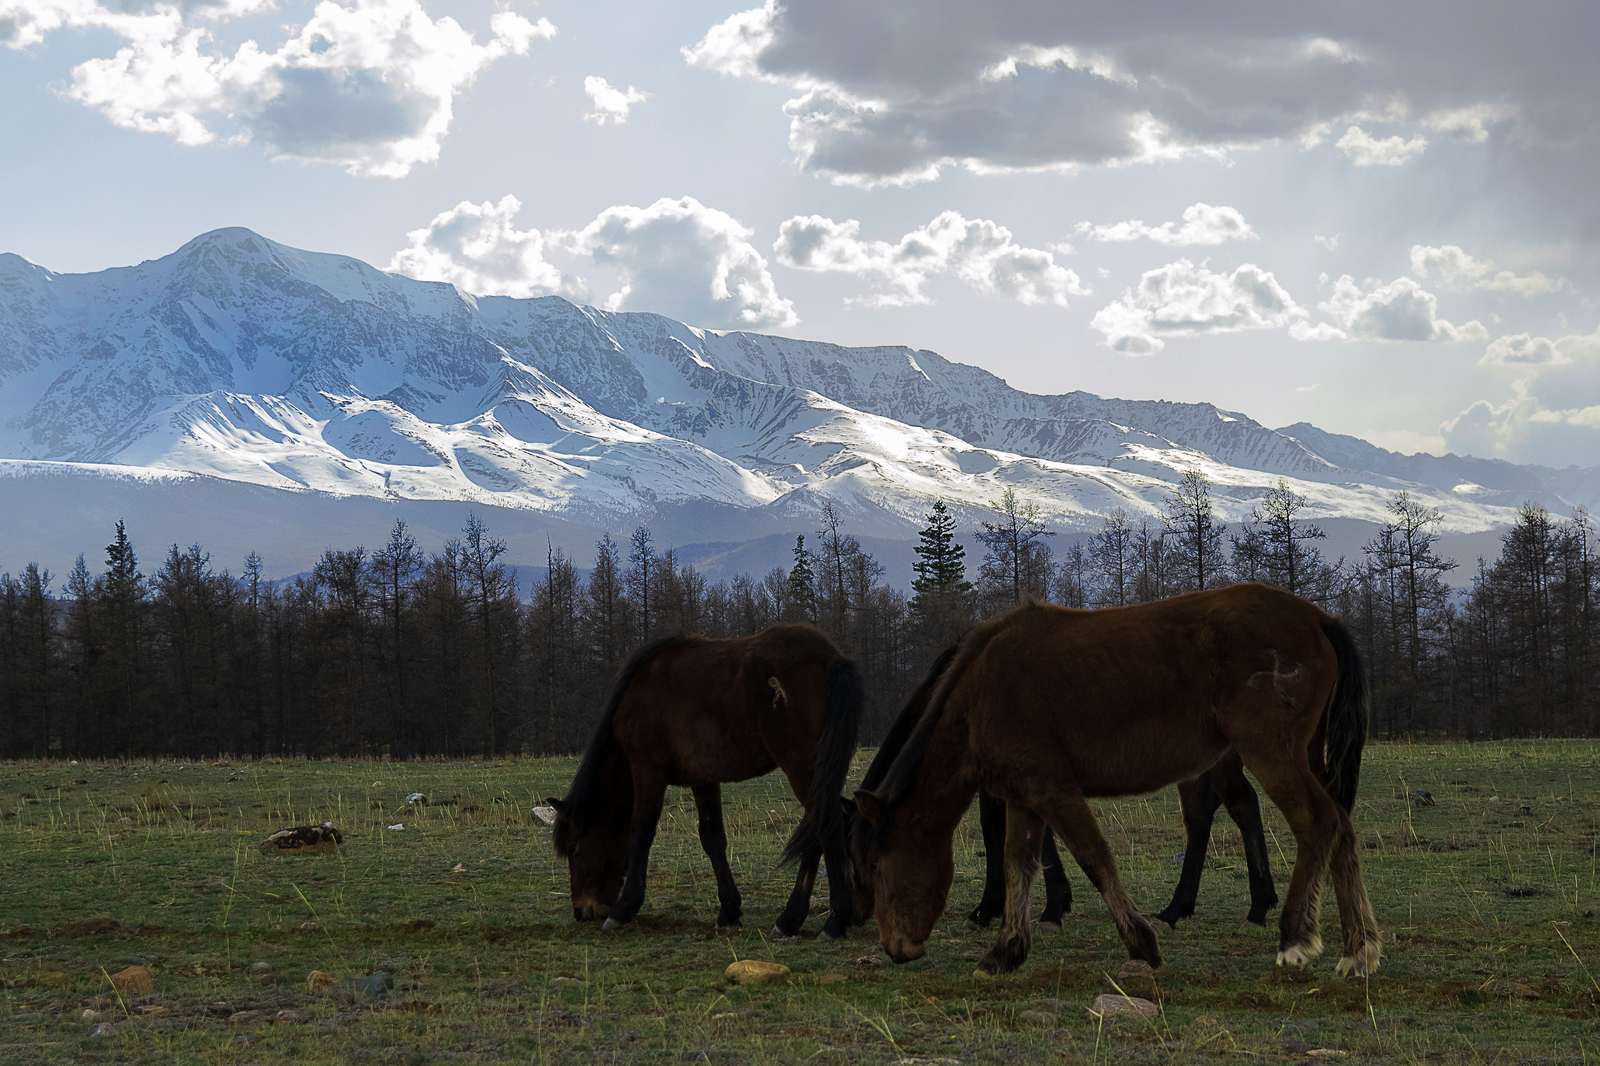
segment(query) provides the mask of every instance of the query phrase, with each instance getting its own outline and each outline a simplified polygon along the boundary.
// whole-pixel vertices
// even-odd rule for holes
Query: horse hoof
[[[1176,925],[1165,920],[1159,917],[1152,917],[1151,922],[1152,928],[1160,932],[1171,932],[1175,931]]]
[[[825,928],[817,935],[816,939],[820,941],[831,940],[840,940],[844,939],[844,934],[832,932]]]
[[[614,919],[608,917],[602,925],[602,931],[606,932],[610,932],[615,930],[621,928],[622,924]]]
[[[964,923],[964,929],[969,932],[977,931],[980,927],[976,921],[971,918],[967,918]]]
[[[1061,923],[1041,920],[1037,925],[1038,931],[1046,933],[1059,933],[1061,929]]]

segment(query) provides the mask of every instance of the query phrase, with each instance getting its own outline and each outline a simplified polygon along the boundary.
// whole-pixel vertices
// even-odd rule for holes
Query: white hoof
[[[1322,945],[1320,938],[1316,938],[1311,943],[1292,945],[1280,951],[1277,956],[1277,965],[1286,965],[1299,967],[1308,964],[1312,958],[1321,953]]]
[[[602,931],[606,932],[610,932],[615,930],[621,928],[622,924],[608,917],[602,925]]]

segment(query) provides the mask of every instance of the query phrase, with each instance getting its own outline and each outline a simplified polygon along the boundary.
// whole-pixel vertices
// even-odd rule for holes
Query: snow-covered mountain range
[[[855,348],[739,332],[716,333],[649,313],[611,313],[551,298],[474,297],[448,284],[410,280],[347,257],[295,250],[240,228],[208,232],[161,260],[84,275],[59,275],[14,255],[0,255],[0,513],[1,565],[15,569],[20,546],[60,546],[80,524],[98,522],[97,495],[112,508],[160,498],[160,513],[192,507],[197,540],[207,520],[284,526],[283,513],[314,514],[275,533],[285,545],[299,537],[314,555],[331,542],[331,501],[366,501],[358,511],[409,516],[479,507],[520,514],[521,529],[624,533],[640,523],[662,527],[673,540],[735,540],[815,527],[820,501],[831,498],[856,533],[893,540],[913,539],[933,498],[947,499],[968,524],[1009,486],[1062,531],[1092,530],[1113,507],[1154,514],[1183,469],[1198,465],[1210,476],[1221,516],[1236,521],[1281,476],[1311,500],[1310,517],[1383,520],[1385,503],[1402,487],[1444,513],[1446,532],[1469,533],[1508,525],[1515,507],[1532,498],[1558,512],[1600,504],[1600,468],[1557,470],[1460,457],[1402,456],[1303,424],[1276,430],[1212,405],[1025,394],[983,370],[903,347]],[[106,530],[92,526],[72,551],[95,552]]]

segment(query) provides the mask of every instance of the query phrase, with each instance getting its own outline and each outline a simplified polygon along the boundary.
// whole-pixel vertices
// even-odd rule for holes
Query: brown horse
[[[1301,965],[1320,952],[1320,887],[1331,870],[1340,909],[1345,951],[1337,971],[1365,978],[1379,965],[1379,937],[1361,876],[1358,849],[1347,810],[1353,802],[1366,726],[1367,690],[1356,647],[1338,620],[1288,593],[1258,585],[1239,585],[1123,608],[1081,612],[1031,602],[972,631],[877,789],[855,794],[860,815],[852,845],[859,869],[872,877],[882,946],[897,963],[917,958],[945,905],[953,874],[952,841],[955,826],[981,786],[1007,802],[1007,907],[1000,938],[978,966],[988,974],[1013,971],[1029,953],[1029,892],[1045,823],[1053,827],[1107,904],[1131,958],[1161,965],[1155,931],[1128,897],[1086,799],[1147,793],[1200,773],[1233,748],[1283,813],[1297,840],[1296,862],[1281,919],[1278,963]]]
[[[1177,784],[1187,840],[1181,876],[1170,903],[1153,917],[1175,930],[1178,921],[1193,915],[1217,808],[1224,807],[1240,830],[1247,866],[1250,901],[1246,921],[1264,926],[1266,914],[1278,901],[1268,855],[1257,795],[1248,780],[1238,753],[1230,750],[1202,774]],[[972,927],[987,928],[1004,910],[1006,896],[1004,852],[1006,804],[982,788],[979,793],[980,822],[985,858],[985,883],[979,903],[966,917]],[[878,787],[928,705],[934,689],[958,650],[954,645],[941,652],[897,715],[862,780],[861,788],[870,792]],[[1046,827],[1042,842],[1042,871],[1045,884],[1045,905],[1037,924],[1042,931],[1058,932],[1063,915],[1071,910],[1072,892],[1056,848],[1053,831]],[[858,922],[872,916],[874,903],[870,878],[858,877],[855,909]]]
[[[554,847],[566,861],[575,920],[603,919],[607,931],[633,920],[643,903],[649,854],[669,784],[690,788],[697,808],[700,840],[715,870],[719,901],[718,927],[739,924],[743,901],[727,863],[720,786],[782,769],[805,813],[783,852],[784,861],[801,861],[792,896],[773,929],[776,935],[795,935],[806,918],[820,858],[826,854],[832,909],[821,935],[840,938],[851,923],[853,889],[840,794],[854,752],[864,691],[857,669],[817,628],[777,624],[752,637],[727,640],[678,635],[660,639],[640,649],[622,669],[566,798],[546,801],[557,810]]]

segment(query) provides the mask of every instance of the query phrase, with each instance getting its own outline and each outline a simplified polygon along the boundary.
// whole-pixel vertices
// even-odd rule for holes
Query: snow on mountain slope
[[[290,249],[241,228],[205,233],[165,258],[88,275],[58,275],[13,255],[0,256],[0,458],[189,472],[272,489],[396,501],[464,501],[618,532],[669,513],[765,514],[754,528],[811,528],[822,499],[832,499],[863,534],[903,539],[913,535],[933,498],[945,498],[969,525],[1010,486],[1064,530],[1093,529],[1112,507],[1153,514],[1183,469],[1198,464],[1212,478],[1221,517],[1235,521],[1281,476],[1310,498],[1314,515],[1382,521],[1384,504],[1402,487],[1444,512],[1447,530],[1466,533],[1506,524],[1523,499],[1538,499],[1559,512],[1600,495],[1600,471],[1551,471],[1452,458],[1402,457],[1303,425],[1279,432],[1209,405],[1026,394],[985,371],[904,347],[853,348],[763,335],[706,331],[655,314],[606,312],[555,298],[474,297],[448,285],[393,276],[348,257]]]

